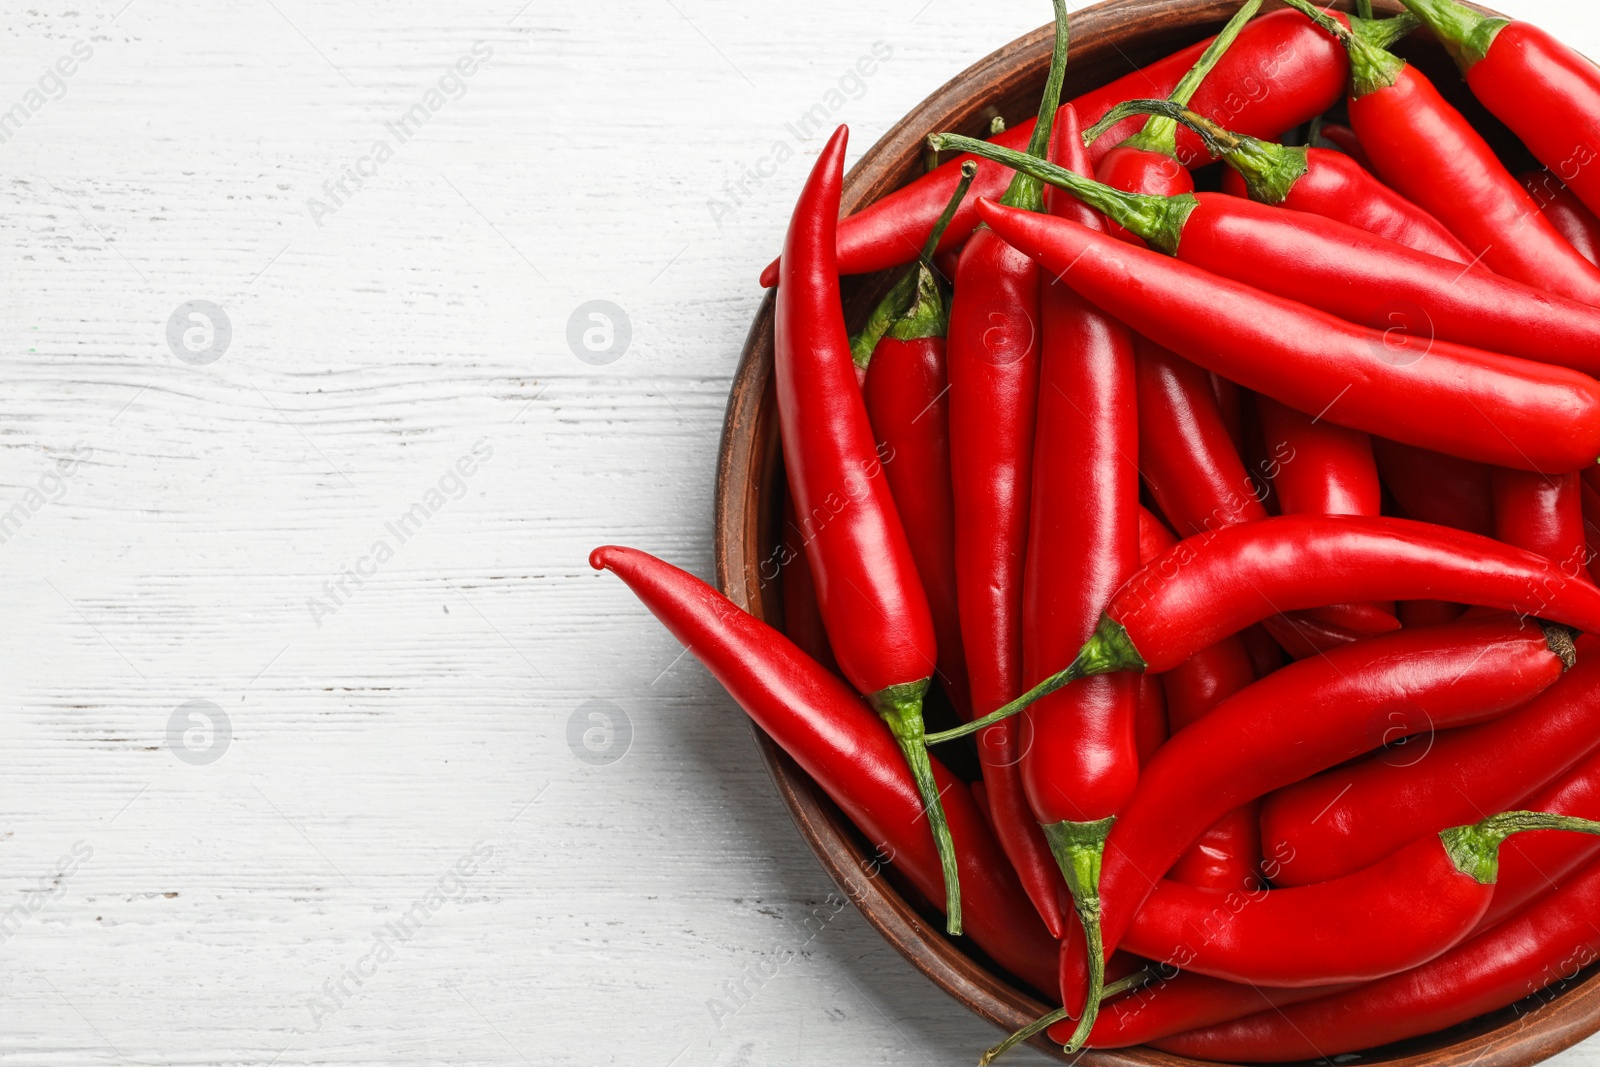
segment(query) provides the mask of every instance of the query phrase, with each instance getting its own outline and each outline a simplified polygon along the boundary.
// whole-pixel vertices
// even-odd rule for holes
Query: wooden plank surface
[[[0,745],[0,1063],[95,1064],[967,1064],[995,1035],[909,970],[832,891],[774,797],[737,709],[615,581],[588,571],[586,551],[606,540],[634,544],[708,574],[713,459],[729,377],[790,205],[821,140],[790,127],[818,103],[855,130],[852,158],[930,89],[1049,15],[1040,1],[760,4],[712,0],[583,3],[46,0],[4,5],[0,124],[0,595]],[[575,312],[609,300],[632,328],[628,348],[609,363],[567,340]],[[1600,54],[1600,20],[1580,4],[1501,0]],[[232,331],[225,350],[188,314],[191,300],[221,308]]]

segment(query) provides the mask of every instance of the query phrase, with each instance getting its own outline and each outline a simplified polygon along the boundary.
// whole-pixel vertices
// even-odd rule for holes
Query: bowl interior
[[[752,727],[759,749],[801,833],[824,866],[877,930],[931,980],[975,1012],[1010,1032],[1049,1009],[1034,993],[966,942],[953,942],[943,934],[942,918],[889,869],[888,877],[862,877],[872,866],[870,846],[815,784],[757,728]],[[773,302],[769,293],[752,325],[730,395],[718,467],[715,544],[719,586],[734,602],[781,627],[782,609],[777,563],[785,493],[771,376]],[[1050,27],[1042,27],[992,53],[936,91],[877,142],[845,178],[843,210],[848,215],[922,173],[922,138],[931,131],[951,130],[981,137],[995,114],[1014,124],[1035,114],[1049,59]],[[1592,967],[1533,999],[1442,1032],[1340,1060],[1410,1067],[1526,1067],[1600,1030],[1600,983],[1591,982]],[[1216,32],[1237,7],[1235,0],[1110,0],[1071,15],[1072,51],[1063,100],[1073,97]],[[1427,75],[1478,127],[1515,170],[1531,165],[1531,158],[1511,134],[1472,99],[1449,57],[1423,33],[1395,48]],[[854,331],[894,280],[894,272],[844,279],[846,320]],[[1085,1067],[1170,1066],[1199,1062],[1145,1048],[1091,1052],[1080,1058]],[[1396,0],[1375,0],[1378,15],[1399,13]],[[1059,1047],[1036,1041],[1038,1047],[1060,1054]],[[1349,11],[1349,0],[1332,5]]]

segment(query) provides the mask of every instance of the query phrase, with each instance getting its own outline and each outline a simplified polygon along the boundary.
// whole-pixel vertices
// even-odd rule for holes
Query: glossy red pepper
[[[1166,101],[1134,100],[1122,104],[1107,117],[1153,113],[1171,117],[1202,135],[1209,150],[1228,164],[1221,191],[1233,196],[1327,218],[1416,250],[1460,264],[1472,263],[1474,256],[1438,219],[1381,183],[1364,165],[1344,153],[1316,147],[1287,146],[1236,133],[1190,110],[1174,107]]]
[[[1539,211],[1535,202],[1466,118],[1445,100],[1426,77],[1390,53],[1354,35],[1342,22],[1323,13],[1307,0],[1286,0],[1344,43],[1351,55],[1350,122],[1381,178],[1394,189],[1435,216],[1493,272],[1590,305],[1600,304],[1600,270],[1581,256]]]
[[[1321,654],[1333,648],[1354,643],[1367,635],[1319,620],[1307,612],[1293,612],[1275,615],[1264,620],[1261,624],[1285,652],[1296,661]],[[1391,629],[1400,628],[1397,619]]]
[[[1016,211],[982,200],[979,209],[994,230],[1109,314],[1134,323],[1151,340],[1250,389],[1337,424],[1467,458],[1518,468],[1562,474],[1594,463],[1600,452],[1600,383],[1579,372],[1411,335],[1388,335],[1213,275],[1153,251],[1138,249],[1069,222]]]
[[[1508,710],[1553,684],[1564,666],[1539,630],[1500,616],[1468,621],[1430,631],[1403,631],[1366,640],[1284,668],[1242,691],[1167,744],[1145,770],[1140,785],[1110,835],[1102,877],[1104,947],[1116,948],[1155,885],[1206,827],[1241,804],[1362,753],[1373,746],[1375,722],[1398,735],[1484,719]],[[1063,943],[1063,991],[1068,1008],[1077,1006],[1089,984],[1077,944]],[[1255,526],[1292,521],[1272,518]]]
[[[1245,646],[1237,636],[1226,638],[1161,675],[1141,675],[1141,682],[1160,682],[1167,693],[1168,727],[1173,734],[1199,719],[1256,678]],[[1216,888],[1247,889],[1259,885],[1261,856],[1258,809],[1253,802],[1223,816],[1177,862],[1169,876],[1180,882]],[[1162,523],[1146,510],[1140,509],[1141,566],[1166,553],[1177,541]]]
[[[1039,161],[982,147],[981,151],[1006,160],[1050,183],[1063,185],[1158,250],[1212,274],[1382,332],[1379,357],[1404,368],[1446,340],[1539,362],[1570,366],[1588,373],[1600,373],[1600,309],[1477,269],[1470,269],[1324,217],[1273,208],[1224,194],[1204,193],[1162,198],[1127,193],[1068,174]],[[931,139],[942,144],[959,140],[944,134]]]
[[[1600,265],[1600,219],[1568,188],[1548,170],[1526,172],[1518,178],[1558,232],[1586,259]]]
[[[771,566],[779,566],[784,617],[783,632],[805,653],[827,669],[836,673],[838,669],[816,601],[815,587],[809,564],[804,552],[803,535],[796,523],[792,499],[786,494],[784,504],[784,534],[781,554],[771,560]]]
[[[1494,467],[1491,471],[1491,485],[1495,508],[1497,539],[1536,553],[1557,562],[1569,576],[1587,578],[1588,554],[1582,509],[1581,480],[1576,472],[1563,475],[1546,475]]]
[[[1027,538],[1027,564],[1021,615],[1024,676],[1029,685],[1052,671],[1093,628],[1104,601],[1137,569],[1139,552],[1137,421],[1133,390],[1133,351],[1128,331],[1087,304],[1072,289],[1045,281],[1039,334],[1044,347],[1037,436],[1032,440],[1034,493]],[[1138,685],[1134,678],[1056,693],[1027,708],[1025,728],[1032,740],[1021,758],[1022,779],[1031,805],[1065,879],[1080,923],[1098,908],[1098,863],[1107,830],[1136,784],[1139,767],[1137,740]],[[1088,167],[1071,109],[1063,109],[1066,129],[1055,145],[1067,166]],[[1048,206],[1093,226],[1100,220],[1071,198],[1052,197]]]
[[[961,631],[967,654],[974,712],[982,716],[1014,699],[1024,688],[1023,600],[1040,365],[1040,280],[1037,266],[983,227],[971,235],[960,256],[950,314],[949,365],[950,432],[955,513],[955,563]],[[1019,723],[1006,721],[981,732],[977,742],[999,822],[1008,822],[1009,853],[1023,873],[1024,884],[1054,937],[1065,928],[1059,898],[1060,879],[1038,863],[1051,861],[1051,852],[1038,850],[1028,792],[1028,759],[1045,741],[1035,733],[1026,749],[1019,742]],[[1064,4],[1057,0],[1055,51],[1029,149],[1042,155],[1047,151],[1065,68],[1068,24]],[[1018,177],[1006,194],[1007,202],[1035,211],[1043,208],[1043,193],[1039,183]]]
[[[1536,832],[1514,837],[1502,847],[1500,875],[1490,907],[1479,922],[1478,931],[1485,930],[1558,887],[1571,875],[1600,854],[1600,842],[1583,837],[1551,832]],[[1551,784],[1519,800],[1515,806],[1585,818],[1600,818],[1600,755],[1593,755]],[[1595,651],[1585,646],[1586,653]]]
[[[1251,22],[1195,95],[1193,109],[1255,136],[1270,137],[1305,122],[1338,101],[1348,77],[1348,60],[1339,46],[1295,12],[1277,11]],[[959,165],[970,157],[961,155],[846,218],[840,223],[838,256],[841,274],[867,273],[903,265],[913,259],[957,183]],[[1072,100],[1081,122],[1095,123],[1113,107],[1131,97],[1169,94],[1209,44],[1209,38]],[[1396,40],[1416,26],[1413,19],[1397,18],[1355,23],[1363,37],[1381,45]],[[973,196],[1000,197],[1012,178],[1002,167],[980,166]],[[941,243],[941,249],[958,246],[979,222],[975,212],[960,213]],[[1032,119],[999,133],[993,143],[1020,151],[1032,136]],[[1196,158],[1201,145],[1192,135],[1179,132],[1179,149],[1184,158]],[[1101,142],[1108,148],[1139,128],[1136,118],[1108,132],[1115,139]],[[768,287],[778,282],[777,261],[765,268],[760,283]]]
[[[1600,863],[1592,863],[1561,888],[1514,917],[1482,933],[1424,966],[1340,993],[1151,1042],[1158,1049],[1180,1055],[1223,1062],[1283,1062],[1319,1059],[1379,1046],[1446,1028],[1511,1004],[1547,987],[1569,985],[1579,968],[1594,961],[1600,951],[1600,929],[1592,919],[1600,904]]]
[[[1374,436],[1371,440],[1382,481],[1389,489],[1408,518],[1488,536],[1496,531],[1488,469],[1481,464]]]
[[[923,800],[890,731],[845,684],[804,655],[780,633],[741,610],[702,581],[647,554],[628,548],[602,547],[590,554],[592,567],[613,571],[709,670],[756,723],[817,782],[876,847],[932,902],[944,899],[943,860],[929,831]],[[964,890],[968,935],[1002,966],[1039,989],[1052,987],[1056,951],[962,783],[933,760],[930,770],[943,796]]]
[[[1487,811],[1506,810],[1562,774],[1600,745],[1600,660],[1586,660],[1528,705],[1490,723],[1419,739],[1277,791],[1263,803],[1262,836],[1270,850],[1293,855],[1274,884],[1298,887],[1338,878],[1378,862],[1422,834],[1433,833]]]
[[[1103,1003],[1088,1045],[1095,1049],[1125,1048],[1278,1007],[1283,1007],[1328,995],[1344,987],[1269,988],[1244,985],[1182,971],[1171,977],[1162,977],[1121,998]],[[1050,1039],[1064,1041],[1069,1031],[1065,1025],[1050,1029]]]
[[[1163,880],[1157,885],[1129,927],[1123,943],[1129,952],[1228,981],[1278,987],[1303,987],[1376,980],[1421,965],[1462,941],[1476,928],[1495,891],[1500,843],[1525,830],[1564,830],[1600,834],[1600,823],[1545,813],[1511,810],[1470,824],[1425,834],[1374,864],[1338,878],[1298,887],[1269,889],[1263,884],[1253,893],[1208,889]]]
[[[947,921],[951,934],[961,931],[960,893],[949,832],[922,742],[922,699],[936,667],[937,645],[931,610],[882,467],[851,357],[834,260],[835,239],[847,130],[841,126],[824,148],[800,196],[786,240],[781,282],[776,301],[774,371],[785,465],[813,576],[819,608],[842,673],[866,696],[897,737],[928,807],[928,822],[945,861]]]
[[[1186,165],[1192,157],[1181,157],[1177,141],[1178,125],[1169,118],[1153,117],[1136,133],[1110,148],[1094,167],[1093,174],[1101,182],[1124,191],[1156,195],[1174,195],[1194,191],[1194,181]],[[1235,41],[1247,22],[1260,10],[1260,0],[1250,0],[1239,8],[1169,95],[1169,99],[1178,105],[1188,105],[1204,80]],[[1106,231],[1122,239],[1139,242],[1113,221]]]
[[[973,716],[958,610],[955,565],[955,512],[951,483],[946,352],[947,311],[938,275],[923,261],[894,289],[874,313],[866,334],[853,345],[858,365],[867,357],[862,391],[872,429],[885,456],[884,470],[903,527],[916,534],[909,537],[910,548],[932,612],[938,648],[938,678],[956,710],[965,721]],[[947,223],[971,182],[966,174],[941,221]]]
[[[1486,16],[1451,0],[1406,0],[1408,6],[1433,32],[1456,59],[1474,95],[1519,138],[1548,169],[1568,185],[1591,210],[1600,211],[1600,74],[1592,61],[1530,23]]]

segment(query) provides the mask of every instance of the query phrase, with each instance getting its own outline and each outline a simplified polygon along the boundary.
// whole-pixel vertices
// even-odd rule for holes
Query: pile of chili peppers
[[[1251,0],[1213,37],[1066,103],[1060,99],[1072,45],[1063,0],[1055,0],[1055,47],[1036,117],[981,139],[929,130],[929,173],[841,221],[845,129],[826,142],[802,191],[779,259],[762,278],[775,286],[775,384],[787,488],[781,632],[683,571],[632,548],[597,548],[590,562],[619,576],[888,858],[898,887],[1015,980],[1060,1006],[983,1056],[1044,1033],[1070,1051],[1142,1045],[1212,1061],[1279,1062],[1339,1056],[1430,1033],[1559,989],[1600,945],[1600,586],[1600,69],[1532,25],[1483,16],[1453,0],[1409,0],[1398,18],[1349,17],[1300,0],[1262,17]],[[1389,49],[1411,33],[1432,34],[1459,64],[1472,94],[1517,138],[1499,154],[1425,76]],[[841,275],[887,271],[887,294],[852,337],[841,298]]]

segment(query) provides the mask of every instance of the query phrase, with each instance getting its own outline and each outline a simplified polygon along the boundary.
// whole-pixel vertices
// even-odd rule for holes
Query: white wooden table
[[[589,571],[586,552],[606,540],[638,545],[708,575],[713,464],[725,396],[767,261],[819,142],[785,125],[819,102],[855,129],[852,158],[930,90],[991,49],[1049,18],[1043,1],[744,4],[713,0],[310,3],[306,0],[44,0],[4,5],[0,100],[0,599],[0,812],[0,1064],[85,1064],[965,1064],[996,1035],[914,973],[848,908],[811,933],[802,923],[833,891],[775,797],[736,707],[615,580]],[[568,340],[596,299],[616,305],[632,334],[607,364]],[[1560,0],[1501,0],[1600,54],[1600,20]],[[878,49],[871,77],[845,75]],[[614,729],[588,736],[597,707]]]

